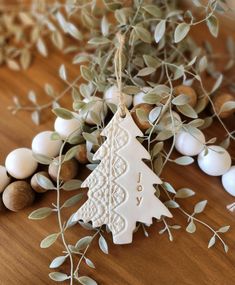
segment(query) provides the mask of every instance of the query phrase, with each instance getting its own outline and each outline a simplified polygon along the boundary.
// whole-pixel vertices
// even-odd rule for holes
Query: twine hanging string
[[[123,92],[122,91],[122,56],[124,45],[125,39],[123,34],[122,36],[119,32],[117,35],[118,42],[118,46],[115,55],[114,60],[115,76],[116,78],[118,91],[119,105],[121,116],[121,117],[125,117],[126,115],[126,109],[124,96],[125,96]]]

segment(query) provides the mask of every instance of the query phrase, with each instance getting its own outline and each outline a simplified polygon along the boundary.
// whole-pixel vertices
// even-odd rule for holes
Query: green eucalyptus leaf
[[[62,189],[64,189],[66,191],[70,191],[79,189],[81,186],[82,182],[81,180],[73,179],[68,181],[67,181],[62,185]]]
[[[156,70],[161,64],[161,62],[159,60],[152,56],[146,54],[142,56],[144,57],[143,58],[146,65],[148,67],[154,68]]]
[[[78,54],[74,56],[73,60],[73,64],[79,64],[84,62],[88,62],[90,60],[90,56],[88,55],[86,55]]]
[[[220,74],[217,79],[210,93],[214,93],[221,85],[223,80],[223,76],[224,75]]]
[[[68,22],[67,25],[67,31],[71,36],[77,40],[81,41],[83,39],[83,35],[73,23]]]
[[[84,132],[82,134],[86,141],[88,141],[96,145],[98,145],[98,141],[96,136],[92,134]]]
[[[176,192],[172,185],[171,184],[167,182],[163,182],[163,186],[167,191],[171,193],[176,194]]]
[[[40,246],[42,248],[46,248],[50,247],[53,243],[54,244],[57,239],[58,238],[60,234],[57,233],[53,233],[55,234],[52,234],[48,236],[41,241]]]
[[[156,18],[161,18],[162,14],[162,10],[156,5],[146,4],[148,5],[144,5],[142,8],[151,15],[155,17]]]
[[[82,276],[77,279],[82,285],[98,285],[98,283],[94,280],[91,278],[87,276]]]
[[[143,98],[144,102],[148,103],[149,104],[155,104],[161,100],[162,98],[161,96],[155,93],[151,92],[146,94],[145,94]]]
[[[82,238],[76,243],[75,247],[78,248],[76,249],[82,250],[86,248],[91,242],[93,238],[91,237],[93,236],[87,236]]]
[[[208,246],[208,248],[210,248],[215,245],[216,239],[214,234],[209,241]]]
[[[165,33],[166,29],[166,20],[161,20],[156,26],[154,34],[154,38],[156,43],[159,43],[160,41],[163,37]]]
[[[93,75],[89,68],[87,66],[83,65],[81,65],[80,68],[81,76],[87,81],[91,81],[93,79]]]
[[[159,142],[155,144],[152,151],[152,156],[153,158],[156,157],[163,148],[164,144],[163,142]]]
[[[38,183],[43,189],[50,190],[55,189],[55,187],[50,179],[43,175],[39,173],[37,174],[36,175],[36,179]]]
[[[149,121],[153,123],[157,120],[161,113],[162,109],[162,107],[156,107],[152,109],[149,114]]]
[[[112,103],[107,103],[109,102],[106,103],[108,107],[112,112],[114,115],[116,113],[117,109],[117,105]]]
[[[228,101],[224,103],[221,108],[219,112],[219,113],[223,112],[232,111],[230,110],[235,110],[235,101]]]
[[[106,254],[108,254],[108,245],[105,239],[102,235],[100,235],[98,243],[99,243],[99,246],[102,251]]]
[[[187,198],[192,196],[196,194],[195,193],[193,190],[186,188],[183,188],[179,189],[176,193],[175,198]]]
[[[73,146],[75,147],[70,148],[66,153],[64,157],[63,162],[70,160],[75,156],[78,150],[78,146]]]
[[[183,22],[183,23],[178,24],[175,30],[174,35],[174,39],[175,43],[179,43],[181,41],[186,37],[190,30],[190,25],[186,23]]]
[[[152,41],[152,37],[150,33],[147,29],[142,27],[143,26],[135,26],[133,27],[136,34],[138,38],[144,42],[149,43],[153,42]]]
[[[206,56],[203,56],[199,61],[199,71],[201,72],[205,71],[208,65],[208,61]]]
[[[207,20],[206,22],[210,32],[214,37],[217,37],[219,32],[219,26],[217,17],[215,15],[211,15]]]
[[[225,233],[230,229],[230,226],[224,226],[220,228],[220,229],[216,232]]]
[[[53,160],[53,158],[40,154],[33,153],[33,156],[35,160],[41,164],[45,165],[49,165]]]
[[[62,80],[66,81],[67,80],[67,76],[66,71],[64,64],[62,64],[59,69],[59,75]]]
[[[58,117],[62,118],[63,119],[69,120],[74,118],[74,116],[72,112],[64,108],[55,108],[54,110],[53,108],[53,113]]]
[[[61,140],[61,139],[60,135],[56,132],[54,132],[51,134],[51,138],[50,136],[51,140],[57,141],[55,140]]]
[[[172,100],[172,104],[177,105],[184,105],[189,103],[189,96],[188,96],[184,94],[181,94],[179,95]]]
[[[148,121],[148,116],[147,112],[142,109],[138,108],[136,110],[136,114],[139,120],[142,121]]]
[[[180,157],[174,160],[175,163],[179,165],[183,165],[183,166],[191,164],[195,161],[194,160],[192,157],[187,156],[184,156]]]
[[[206,206],[207,202],[207,200],[203,200],[205,201],[198,202],[195,206],[194,209],[194,213],[198,214],[199,213],[203,212]]]
[[[142,69],[137,73],[137,77],[138,76],[142,77],[147,76],[151,74],[155,71],[155,68],[151,67],[146,67]]]
[[[180,207],[178,203],[177,202],[173,200],[168,200],[170,201],[167,201],[164,203],[166,207],[174,209],[175,208],[179,208]]]
[[[94,264],[89,258],[85,257],[84,256],[86,264],[91,268],[95,269],[95,265]]]
[[[194,119],[198,118],[198,114],[196,112],[189,104],[184,104],[186,105],[178,105],[177,107],[178,111],[187,117]]]
[[[95,45],[101,45],[110,44],[111,42],[108,38],[104,37],[96,37],[91,39],[87,42],[90,44]]]
[[[53,281],[62,282],[71,278],[66,274],[59,272],[52,272],[48,274],[50,275],[49,276]]]
[[[71,197],[65,201],[61,208],[65,208],[73,206],[76,204],[77,204],[77,202],[81,200],[83,195],[84,194],[80,193],[78,194],[77,194]]]
[[[64,263],[68,256],[60,256],[58,257],[57,257],[54,259],[53,260],[51,263],[49,267],[52,268],[57,268],[59,267]]]
[[[227,244],[223,244],[225,253],[227,253],[229,249],[228,245]]]
[[[192,234],[193,233],[196,231],[196,226],[194,222],[193,221],[192,219],[186,228],[186,230],[187,232]]]
[[[220,143],[221,144],[219,145],[225,149],[227,149],[230,145],[230,137],[228,137]]]
[[[43,207],[41,208],[40,208],[36,210],[33,211],[28,217],[29,219],[36,220],[40,220],[45,218],[49,216],[52,212],[52,208],[47,207]]]
[[[157,134],[156,140],[163,141],[168,139],[172,137],[173,135],[172,131],[170,130],[164,130],[160,132],[159,132],[158,136]]]

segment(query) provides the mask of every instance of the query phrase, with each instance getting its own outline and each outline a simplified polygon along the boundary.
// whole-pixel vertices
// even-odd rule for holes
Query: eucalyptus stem
[[[59,95],[54,98],[49,102],[45,104],[41,105],[31,106],[14,106],[8,108],[12,111],[41,111],[50,107],[52,107],[53,103],[56,102],[60,101],[67,93],[70,89],[74,87],[76,84],[81,78],[80,74],[79,76],[76,77],[75,80],[71,81],[73,82],[68,85]]]
[[[82,253],[78,263],[76,267],[74,272],[74,276],[77,276],[80,266],[80,265],[86,254],[92,242],[96,236],[100,233],[101,229],[101,226],[95,233],[92,237],[91,241],[86,247],[83,253]]]
[[[224,246],[226,246],[225,242],[223,240],[217,232],[210,226],[208,224],[197,218],[196,218],[193,216],[189,214],[181,207],[178,208],[178,209],[189,218],[192,219],[201,224],[207,228],[212,232],[213,232],[215,236],[219,239]]]
[[[211,226],[199,219],[194,217],[195,216],[191,215],[188,213],[178,204],[178,205],[177,209],[179,210],[190,219],[194,220],[199,223],[206,227],[207,228],[217,237],[218,237],[218,238],[224,246],[225,248],[226,246],[226,245],[222,238],[220,236]],[[162,188],[170,201],[174,201],[175,202],[174,198],[173,200],[172,198],[164,187],[162,187]],[[163,221],[165,225],[165,223],[167,222]]]
[[[74,276],[73,271],[73,266],[74,266],[72,253],[71,252],[66,242],[65,236],[64,227],[62,223],[61,207],[60,202],[60,175],[62,164],[62,154],[64,147],[66,143],[66,140],[65,140],[62,145],[60,149],[58,165],[58,170],[56,182],[57,196],[57,202],[56,206],[57,212],[58,222],[60,230],[61,237],[65,248],[70,260],[70,285],[73,285]]]

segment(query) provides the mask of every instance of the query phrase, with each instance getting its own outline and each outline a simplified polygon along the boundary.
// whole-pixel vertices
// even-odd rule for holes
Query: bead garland
[[[76,117],[69,120],[57,117],[54,124],[54,128],[61,138],[61,139],[52,140],[53,131],[47,131],[41,132],[34,137],[32,141],[32,149],[26,148],[18,148],[9,153],[5,162],[5,166],[0,166],[0,194],[2,191],[2,196],[1,205],[4,204],[7,209],[14,211],[18,211],[32,204],[36,193],[43,193],[47,191],[39,185],[37,178],[37,174],[41,174],[56,181],[58,167],[56,162],[62,142],[72,133],[75,131],[80,135],[82,131],[81,124],[82,120],[91,125],[95,125],[90,112],[99,110],[104,119],[108,112],[107,108],[98,97],[94,97],[94,102],[89,111],[85,114],[76,115]],[[206,146],[206,142],[204,134],[199,130],[193,133],[182,128],[182,121],[178,113],[172,111],[172,115],[166,112],[162,117],[158,125],[158,129],[172,129],[172,117],[173,115],[176,132],[175,145],[176,150],[183,155],[190,156],[198,156],[198,164],[201,170],[209,175],[216,176],[221,176],[222,184],[225,190],[234,197],[235,195],[235,166],[231,166],[231,158],[228,152],[221,147],[216,145]],[[125,103],[128,108],[133,104],[133,108],[131,113],[136,123],[143,132],[147,131],[151,126],[149,119],[149,114],[153,109],[153,105],[145,103],[144,97],[152,88],[145,88],[140,93],[136,94],[132,101],[132,95],[125,96]],[[86,164],[90,161],[87,156],[87,147],[92,148],[87,144],[79,144],[75,158],[69,160],[62,165],[60,180],[67,181],[76,177],[79,169],[79,164]],[[188,97],[189,103],[193,108],[197,102],[197,95],[193,88],[188,86],[180,85],[174,88],[174,96],[176,97],[183,94]],[[105,102],[118,105],[117,86],[111,86],[104,93]],[[42,165],[38,164],[34,158],[33,153],[54,158],[47,170]],[[226,101],[231,100],[231,94],[222,94],[214,98],[215,109],[219,109]],[[232,113],[220,113],[221,118],[229,117]],[[137,114],[138,111],[144,114],[141,118]]]

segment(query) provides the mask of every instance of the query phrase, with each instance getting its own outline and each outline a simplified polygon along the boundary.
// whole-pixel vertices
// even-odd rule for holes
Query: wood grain
[[[204,213],[198,216],[216,229],[223,225],[231,225],[231,230],[226,234],[225,239],[231,249],[226,256],[220,243],[216,244],[215,248],[208,250],[206,245],[212,233],[198,224],[196,233],[192,235],[185,232],[184,228],[174,232],[174,242],[169,242],[167,236],[157,234],[162,225],[156,222],[148,230],[150,238],[146,238],[141,230],[134,235],[134,241],[132,245],[114,246],[110,235],[106,235],[109,243],[110,255],[105,255],[98,249],[97,239],[88,254],[96,266],[97,270],[89,269],[83,264],[80,273],[92,276],[102,285],[181,285],[235,285],[235,216],[226,210],[226,205],[235,200],[222,189],[219,177],[210,177],[203,174],[195,164],[188,167],[176,167],[169,163],[161,178],[170,182],[177,188],[185,186],[194,189],[197,195],[183,204],[188,211],[192,212],[194,203],[200,200],[206,199],[210,202]],[[48,266],[53,258],[61,254],[62,247],[60,242],[45,250],[39,248],[40,241],[47,235],[58,231],[58,227],[55,217],[51,217],[45,220],[36,222],[27,219],[28,213],[37,208],[50,205],[55,199],[55,193],[47,193],[40,196],[32,207],[18,213],[8,211],[0,214],[0,285],[38,285],[55,284],[47,278],[50,271]],[[0,163],[4,163],[5,156],[16,147],[30,147],[32,137],[38,132],[53,128],[53,114],[45,112],[42,124],[38,128],[33,124],[28,113],[20,113],[15,116],[11,115],[7,108],[12,102],[12,95],[18,95],[25,103],[28,90],[33,89],[39,94],[40,101],[44,102],[49,99],[44,97],[43,86],[46,82],[51,83],[59,92],[66,87],[57,77],[59,64],[64,63],[68,69],[70,78],[74,78],[78,73],[79,68],[70,64],[72,58],[63,55],[52,49],[48,60],[37,55],[32,66],[29,70],[21,72],[13,72],[4,67],[0,67]],[[200,41],[206,37],[217,45],[219,49],[223,49],[226,34],[232,33],[234,29],[226,29],[217,41],[210,38],[202,25],[198,31],[193,31]],[[66,236],[71,244],[89,232],[78,226]],[[207,132],[207,139],[216,136],[222,141],[223,132],[217,122]],[[186,218],[177,211],[172,211],[175,217],[174,223],[186,225]],[[69,94],[64,97],[64,105],[71,108],[71,100]],[[226,121],[231,129],[235,127],[234,116]],[[233,156],[235,152],[234,145],[230,149]],[[81,175],[88,174],[81,169]],[[63,196],[64,200],[71,194],[67,194]]]

